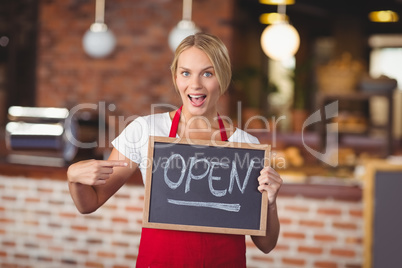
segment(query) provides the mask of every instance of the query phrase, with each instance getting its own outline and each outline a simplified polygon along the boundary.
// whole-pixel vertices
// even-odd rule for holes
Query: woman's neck
[[[190,128],[194,130],[198,129],[202,130],[209,129],[214,129],[219,128],[219,125],[217,117],[217,113],[216,111],[210,112],[207,113],[209,114],[195,115],[191,114],[185,110],[183,109],[180,119],[180,124],[184,126],[186,127],[184,128]]]

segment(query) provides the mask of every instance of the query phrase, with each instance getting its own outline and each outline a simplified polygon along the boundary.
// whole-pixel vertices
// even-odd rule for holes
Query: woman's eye
[[[190,75],[191,74],[187,71],[183,71],[182,74],[182,75],[186,77]]]
[[[205,72],[204,75],[206,77],[211,77],[212,75],[212,73],[210,72]]]

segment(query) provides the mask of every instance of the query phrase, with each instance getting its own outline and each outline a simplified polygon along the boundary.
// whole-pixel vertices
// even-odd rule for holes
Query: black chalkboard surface
[[[402,194],[402,165],[392,165],[384,161],[377,161],[367,165],[367,177],[365,182],[364,197],[364,204],[365,208],[364,215],[366,233],[364,238],[365,252],[365,259],[364,268],[387,268],[402,267]]]
[[[261,194],[258,190],[258,177],[262,168],[269,163],[269,145],[264,145],[198,140],[192,140],[191,144],[185,141],[179,141],[175,138],[157,137],[150,137],[148,157],[152,164],[148,166],[145,188],[145,203],[143,227],[178,230],[238,234],[265,235],[267,218],[267,198],[266,193]]]

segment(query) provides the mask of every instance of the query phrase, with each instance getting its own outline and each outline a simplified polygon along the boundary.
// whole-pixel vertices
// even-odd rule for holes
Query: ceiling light
[[[272,5],[293,5],[295,2],[295,0],[259,0],[259,3],[263,4]]]
[[[102,58],[107,56],[111,54],[114,49],[116,44],[116,40],[112,32],[108,28],[104,22],[105,0],[96,0],[95,15],[95,22],[91,25],[89,30],[85,34],[83,38],[83,47],[85,52],[90,56],[94,58]]]
[[[273,12],[274,13],[265,13],[260,15],[259,20],[261,24],[273,24],[277,22],[284,21],[288,21],[288,16],[286,15],[281,14]]]
[[[295,55],[298,50],[300,43],[300,38],[297,30],[284,19],[286,16],[286,5],[278,5],[278,13],[282,19],[266,27],[261,36],[260,42],[262,49],[267,56],[272,59],[280,61],[285,60]]]
[[[200,31],[200,30],[191,19],[192,7],[192,0],[183,0],[183,16],[181,21],[173,28],[169,34],[168,42],[170,47],[172,51],[175,51],[180,42],[188,36],[196,33]]]
[[[384,10],[380,11],[374,11],[369,13],[369,17],[370,21],[375,22],[380,22],[384,23],[391,22],[397,22],[399,21],[399,17],[397,13],[391,10]]]
[[[298,49],[300,44],[300,39],[299,35],[297,31],[293,26],[286,22],[276,23],[277,24],[270,25],[264,30],[261,36],[261,46],[265,54],[269,57],[274,60],[284,60],[294,56]]]

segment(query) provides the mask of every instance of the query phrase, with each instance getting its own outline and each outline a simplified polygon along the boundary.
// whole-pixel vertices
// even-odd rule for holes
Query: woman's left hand
[[[258,190],[262,193],[263,191],[267,191],[268,195],[268,205],[275,204],[277,195],[281,186],[283,182],[283,181],[279,174],[271,167],[265,167],[265,168],[261,170],[260,175],[258,178],[259,184]]]

